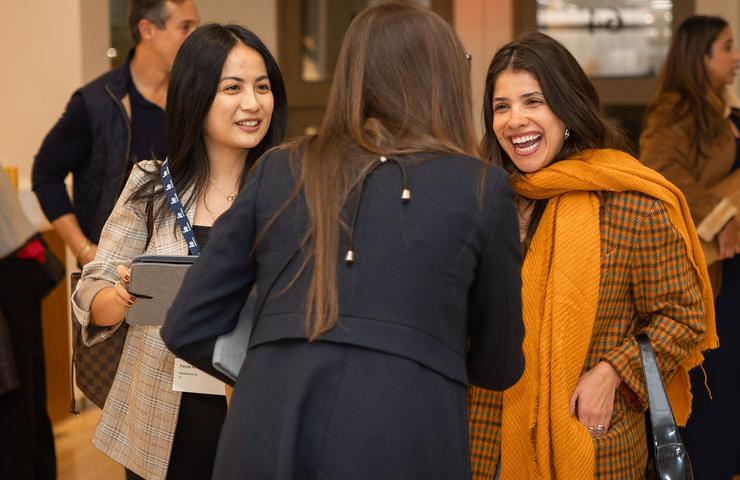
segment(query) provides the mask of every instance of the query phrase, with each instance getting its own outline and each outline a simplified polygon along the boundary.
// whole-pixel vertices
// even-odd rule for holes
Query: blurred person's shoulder
[[[670,91],[661,94],[654,99],[649,108],[647,114],[646,119],[648,126],[658,122],[663,123],[673,123],[682,121],[684,118],[688,118],[686,109],[678,92]]]

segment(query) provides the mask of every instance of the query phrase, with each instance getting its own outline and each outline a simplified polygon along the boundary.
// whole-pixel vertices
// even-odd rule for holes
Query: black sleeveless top
[[[167,480],[175,480],[195,478],[210,478],[215,460],[216,447],[226,412],[225,396],[190,393],[182,393],[181,401],[167,476]],[[207,244],[211,227],[194,225],[193,232],[202,251]]]

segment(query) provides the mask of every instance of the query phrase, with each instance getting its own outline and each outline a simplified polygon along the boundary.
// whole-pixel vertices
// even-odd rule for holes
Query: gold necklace
[[[211,185],[223,196],[228,200],[226,201],[232,202],[234,201],[237,194],[228,195],[221,190],[213,181],[214,180],[210,180]]]
[[[203,202],[203,207],[204,205],[206,211],[211,218],[212,223],[215,222],[218,217],[217,215],[214,215],[214,211],[213,213],[209,207],[208,207],[206,199],[204,197]]]

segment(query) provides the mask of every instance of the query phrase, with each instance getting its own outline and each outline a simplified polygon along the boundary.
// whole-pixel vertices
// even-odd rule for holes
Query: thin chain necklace
[[[203,201],[203,205],[208,214],[211,218],[211,222],[215,222],[218,216],[213,213],[208,206],[206,201],[204,197]]]
[[[213,181],[214,180],[210,180],[211,185],[223,196],[228,200],[226,201],[232,202],[235,200],[236,194],[228,195],[221,190]]]

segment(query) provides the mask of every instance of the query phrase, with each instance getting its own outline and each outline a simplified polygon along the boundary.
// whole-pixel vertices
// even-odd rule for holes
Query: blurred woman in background
[[[649,107],[640,141],[640,157],[645,164],[655,169],[681,189],[687,200],[700,237],[716,252],[710,271],[715,294],[715,306],[720,348],[708,354],[704,363],[705,375],[698,371],[692,372],[691,380],[694,387],[693,413],[682,435],[691,457],[697,479],[729,479],[733,472],[740,473],[740,438],[737,433],[740,429],[740,289],[740,216],[738,210],[740,191],[740,119],[737,100],[729,88],[735,78],[740,57],[727,22],[719,17],[695,16],[684,21],[675,33],[667,58],[659,79],[655,98]]]

